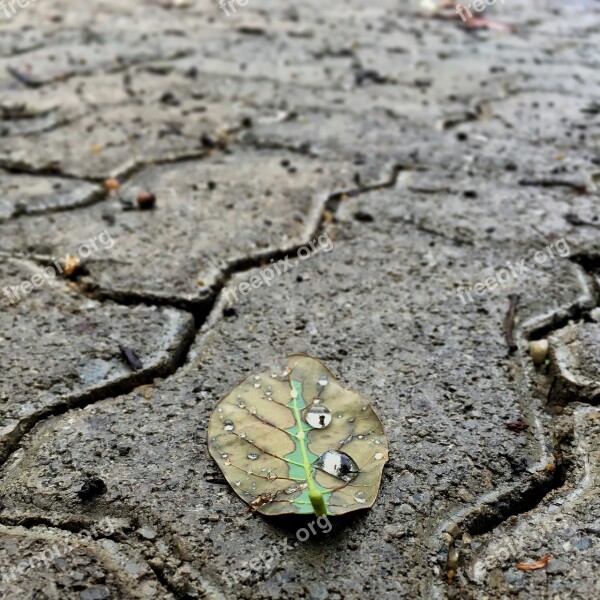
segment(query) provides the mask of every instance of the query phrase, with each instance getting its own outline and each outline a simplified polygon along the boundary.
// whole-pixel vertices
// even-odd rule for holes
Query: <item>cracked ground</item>
[[[345,0],[284,2],[251,0],[228,17],[215,0],[32,1],[9,17],[0,17],[0,598],[98,599],[102,598],[296,600],[447,599],[592,599],[600,597],[600,1],[510,0],[487,6],[477,21],[462,23],[452,7],[426,12],[416,0]],[[333,520],[332,532],[308,540],[235,582],[230,576],[250,559],[294,538],[298,523],[251,514],[228,486],[205,446],[207,422],[214,405],[249,372],[260,372],[278,358],[300,352],[321,358],[347,388],[364,393],[380,416],[391,445],[375,507]],[[269,284],[250,286],[273,263],[287,265]],[[493,279],[500,270],[510,273],[501,286]]]

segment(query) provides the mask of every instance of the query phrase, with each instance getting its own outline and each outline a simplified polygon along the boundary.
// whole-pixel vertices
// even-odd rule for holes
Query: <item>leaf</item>
[[[517,569],[525,571],[529,571],[538,570],[546,567],[546,566],[552,557],[551,555],[546,555],[537,561],[530,563],[519,563],[516,565]]]
[[[342,388],[322,362],[309,356],[297,354],[286,358],[276,367],[257,375],[250,375],[219,402],[211,415],[208,430],[208,449],[235,492],[252,508],[266,515],[297,514],[337,515],[371,507],[376,500],[384,465],[388,459],[388,444],[380,421],[367,400],[360,395]]]

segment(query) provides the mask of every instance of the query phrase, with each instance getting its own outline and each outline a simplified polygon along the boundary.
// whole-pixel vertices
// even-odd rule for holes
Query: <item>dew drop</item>
[[[220,455],[224,458],[227,458],[228,456],[228,454],[226,453],[222,453],[222,455]]]
[[[258,414],[257,413],[257,411],[256,407],[251,407],[250,409],[250,413],[254,415]]]
[[[364,435],[359,435],[357,436],[359,440],[360,440],[364,439]]]
[[[292,391],[291,389],[290,395],[292,399],[296,399],[298,397],[298,393],[297,390],[293,389]]]
[[[261,387],[261,383],[259,382],[258,382],[254,384],[254,388],[258,389],[259,388]]]
[[[272,394],[272,387],[270,386],[268,386],[265,391],[265,392],[267,396],[271,396]]]
[[[322,387],[325,387],[329,382],[328,383],[328,378],[325,376],[321,376],[318,381],[318,385]]]
[[[354,497],[355,501],[359,503],[366,503],[366,496],[364,492],[360,491],[356,493]]]
[[[254,452],[252,452],[247,455],[247,458],[251,460],[255,460],[259,458],[259,454]]]
[[[260,379],[260,375],[255,375],[254,378],[255,381],[260,381],[261,377]]]
[[[276,473],[275,473],[271,471],[271,472],[268,473],[268,479],[277,479],[277,477]]]
[[[246,433],[244,432],[240,432],[239,435],[240,438],[245,439],[246,437]]]
[[[379,445],[381,444],[381,440],[377,439],[375,439],[374,442],[375,444]]]
[[[234,424],[232,420],[228,419],[224,421],[224,427],[225,431],[232,431],[234,428]]]
[[[240,485],[241,487],[241,483],[240,481],[236,481],[235,484],[235,485],[239,487]]]
[[[313,428],[322,429],[328,426],[331,422],[332,418],[330,410],[323,406],[313,406],[305,412],[305,419],[308,424]]]
[[[374,457],[377,460],[382,460],[384,456],[384,454],[380,452],[379,452],[375,454]]]
[[[348,419],[348,423],[353,423],[357,420],[353,417],[351,417]]]
[[[317,468],[348,483],[354,480],[357,476],[359,472],[358,466],[352,458],[343,452],[329,450],[322,454],[314,463]]]
[[[368,407],[366,405],[361,408],[362,411],[366,411]]]
[[[243,400],[239,400],[238,402],[238,406],[243,409],[246,405],[244,401]]]

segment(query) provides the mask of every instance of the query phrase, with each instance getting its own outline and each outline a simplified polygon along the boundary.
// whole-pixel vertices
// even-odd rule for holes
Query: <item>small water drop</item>
[[[235,485],[239,487],[240,485],[241,487],[241,483],[240,481],[236,481],[235,484]]]
[[[292,399],[296,399],[298,397],[298,393],[297,390],[293,389],[292,391],[291,389],[290,395]]]
[[[244,401],[243,400],[239,400],[238,402],[238,406],[243,409],[246,405]]]
[[[359,440],[360,440],[364,439],[364,435],[359,435],[357,436]]]
[[[259,454],[254,452],[250,452],[252,453],[248,453],[247,458],[251,460],[255,460],[259,458]]]
[[[259,382],[254,384],[254,388],[256,388],[257,389],[261,387],[261,383]]]
[[[251,407],[250,409],[250,413],[254,415],[258,414],[257,413],[257,411],[256,407]]]
[[[222,455],[220,455],[224,458],[227,458],[228,456],[228,454],[226,453],[222,453]]]
[[[255,381],[260,381],[261,378],[260,375],[255,375],[254,378]]]
[[[361,408],[362,411],[366,411],[368,407],[366,405]]]
[[[244,432],[240,432],[239,435],[240,438],[245,439],[246,437],[246,433]]]
[[[268,386],[265,391],[265,392],[267,396],[271,396],[272,394],[272,387],[270,386]]]
[[[384,456],[384,454],[380,452],[379,452],[375,454],[374,457],[377,460],[382,460]]]
[[[329,382],[328,383],[328,378],[325,376],[321,376],[318,381],[318,385],[322,387],[325,387]]]
[[[353,423],[357,420],[353,417],[351,417],[348,419],[348,423]]]
[[[234,424],[232,420],[228,419],[227,418],[224,422],[224,427],[225,431],[232,431],[234,428]]]
[[[307,410],[305,415],[305,419],[308,424],[314,428],[321,429],[325,428],[330,424],[332,419],[331,412],[326,407],[322,406],[313,406]]]
[[[364,492],[360,491],[356,493],[354,497],[355,501],[359,503],[366,503],[366,496]]]
[[[381,440],[377,439],[375,439],[374,442],[375,444],[379,445],[381,444]]]
[[[275,473],[271,471],[271,472],[268,473],[268,479],[277,479],[277,477],[276,473]]]

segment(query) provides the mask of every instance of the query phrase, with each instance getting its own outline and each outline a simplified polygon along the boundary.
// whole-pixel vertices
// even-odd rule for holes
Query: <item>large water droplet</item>
[[[379,452],[375,454],[374,457],[377,460],[382,460],[384,458],[384,454],[380,452]]]
[[[305,418],[306,422],[314,428],[321,429],[327,427],[331,422],[332,418],[331,413],[329,409],[323,406],[313,406],[306,411]]]
[[[360,491],[356,493],[354,497],[355,501],[359,503],[366,503],[366,496],[364,492]]]
[[[329,382],[328,383],[328,378],[325,376],[321,376],[318,381],[318,385],[322,387],[325,387]]]
[[[322,454],[314,463],[317,468],[348,483],[354,480],[357,476],[359,472],[358,466],[352,458],[343,452],[329,450]]]
[[[259,454],[254,452],[252,452],[247,455],[247,458],[251,460],[255,460],[259,458]]]
[[[224,422],[224,427],[225,431],[232,431],[234,428],[234,424],[232,420],[228,419],[227,418]]]

